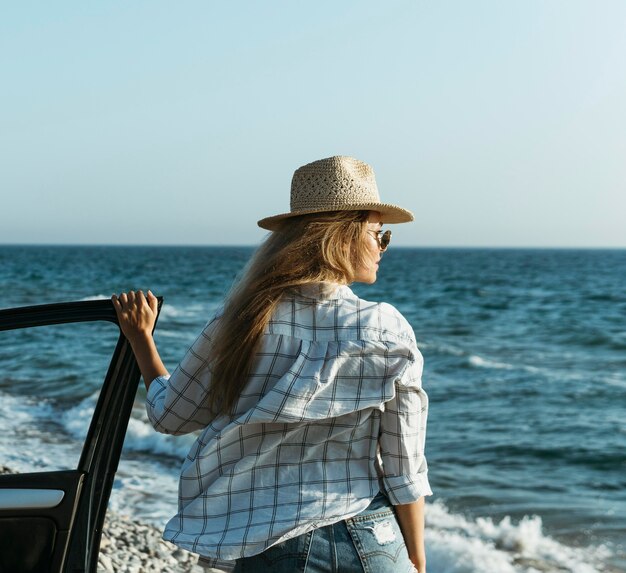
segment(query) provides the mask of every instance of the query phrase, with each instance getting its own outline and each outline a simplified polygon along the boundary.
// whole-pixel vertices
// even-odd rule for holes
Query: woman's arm
[[[424,541],[424,512],[425,498],[421,497],[418,501],[412,503],[399,505],[394,506],[397,517],[410,558],[419,573],[426,573],[426,559]]]
[[[426,428],[428,412],[428,398],[421,384],[422,365],[421,354],[415,349],[411,350],[412,359],[400,379],[395,381],[395,397],[386,403],[382,413],[379,440],[384,489],[394,507],[410,558],[420,573],[425,573],[426,561],[424,543],[424,514],[425,496],[432,494],[428,480],[428,468],[424,452]]]
[[[170,377],[161,359],[152,336],[157,316],[157,299],[149,290],[146,298],[141,291],[131,292],[111,296],[122,331],[129,340],[138,363],[147,389],[146,410],[152,426],[161,433],[182,435],[207,426],[214,417],[207,405],[206,397],[210,386],[210,372],[208,368],[208,348],[210,344],[209,327],[213,324],[212,320],[198,337],[181,362]]]
[[[117,313],[120,328],[129,341],[135,355],[147,389],[152,381],[157,377],[169,374],[161,359],[152,335],[157,317],[157,299],[149,290],[146,298],[142,291],[130,291],[127,293],[123,293],[118,297],[114,294],[111,299]]]

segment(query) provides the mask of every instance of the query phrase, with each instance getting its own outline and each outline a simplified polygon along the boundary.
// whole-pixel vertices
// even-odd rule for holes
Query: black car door
[[[77,467],[68,470],[0,475],[0,573],[51,572],[96,572],[101,533],[113,482],[140,377],[140,373],[129,343],[120,332],[107,373],[103,373],[104,379]],[[0,331],[31,328],[62,324],[107,321],[117,324],[116,313],[110,301],[106,300],[89,301],[33,306],[0,311]],[[163,302],[159,299],[159,312]]]

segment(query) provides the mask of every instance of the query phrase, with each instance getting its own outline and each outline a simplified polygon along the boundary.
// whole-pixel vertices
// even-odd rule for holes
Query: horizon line
[[[183,244],[157,244],[135,243],[0,243],[0,247],[75,247],[79,248],[96,247],[121,248],[225,248],[229,249],[236,248],[258,248],[258,244]],[[626,250],[626,245],[622,246],[567,246],[551,245],[543,246],[489,245],[397,245],[393,246],[394,250],[399,249],[417,249],[426,250],[430,249],[443,250],[448,249],[461,250],[465,249],[502,250]]]

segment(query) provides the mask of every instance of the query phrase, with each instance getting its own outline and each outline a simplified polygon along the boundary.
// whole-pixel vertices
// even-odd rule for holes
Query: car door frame
[[[57,527],[54,541],[55,547],[49,571],[55,573],[96,572],[101,535],[110,495],[141,374],[129,342],[121,330],[101,388],[77,468],[72,470],[0,475],[0,490],[55,490],[63,492],[63,499],[57,506],[41,508],[0,509],[0,520],[7,518],[18,521],[39,517],[53,521]],[[0,310],[0,331],[72,323],[106,321],[119,325],[116,312],[110,300],[95,300],[41,305]],[[162,297],[158,297],[157,320],[163,301]]]

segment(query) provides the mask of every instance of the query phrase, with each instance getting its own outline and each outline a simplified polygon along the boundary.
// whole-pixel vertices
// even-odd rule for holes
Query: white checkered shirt
[[[424,447],[428,400],[421,386],[422,361],[411,326],[391,304],[362,301],[348,287],[323,283],[305,286],[296,294],[284,296],[266,330],[248,382],[237,403],[235,415],[212,418],[204,403],[211,380],[211,338],[217,318],[209,322],[169,379],[161,376],[152,382],[147,397],[147,413],[157,431],[176,435],[201,430],[182,467],[179,488],[179,511],[167,524],[163,537],[184,548],[209,558],[208,564],[213,565],[262,552],[269,547],[287,539],[358,514],[365,509],[379,490],[383,488],[393,505],[411,503],[430,493]]]

